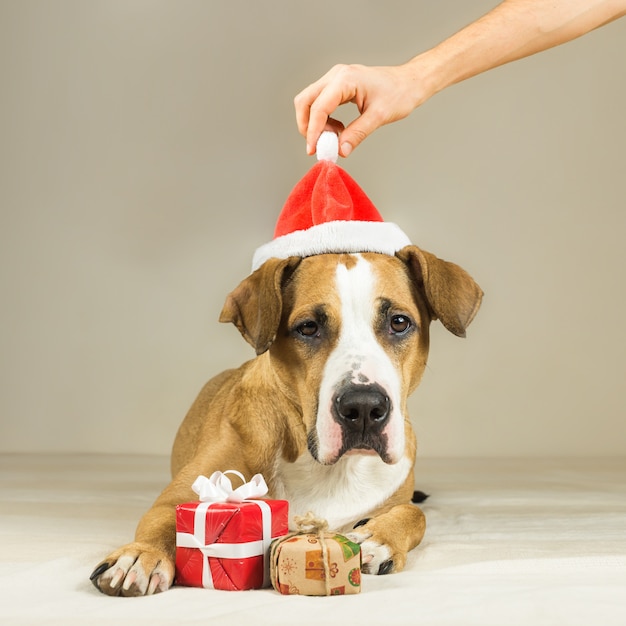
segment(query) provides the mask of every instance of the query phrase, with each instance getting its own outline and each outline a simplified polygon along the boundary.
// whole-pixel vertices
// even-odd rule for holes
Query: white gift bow
[[[201,502],[240,502],[252,498],[258,498],[267,494],[268,490],[267,484],[261,474],[254,475],[250,481],[246,482],[244,476],[239,472],[235,470],[228,470],[224,472],[216,471],[208,478],[202,475],[198,476],[192,485],[192,490],[198,495]],[[243,484],[239,487],[233,490],[231,481],[225,474],[233,474],[238,476],[242,480]]]

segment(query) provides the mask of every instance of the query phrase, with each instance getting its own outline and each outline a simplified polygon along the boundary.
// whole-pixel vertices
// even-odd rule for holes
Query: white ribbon
[[[198,476],[192,486],[192,490],[198,495],[201,502],[241,502],[248,499],[261,497],[268,493],[268,488],[262,474],[257,474],[248,482],[246,482],[244,476],[239,472],[235,470],[228,470],[224,472],[216,471],[208,478],[202,475]],[[233,490],[231,481],[225,474],[235,474],[242,480],[243,484],[238,488]]]
[[[241,503],[249,498],[261,497],[267,493],[268,488],[261,474],[256,474],[247,484],[242,474],[234,470],[223,472],[216,471],[208,478],[201,475],[193,482],[192,489],[200,497],[200,503],[194,512],[194,533],[176,533],[176,546],[199,549],[203,555],[202,584],[204,588],[215,588],[208,557],[238,559],[263,555],[263,564],[264,570],[263,587],[269,586],[269,548],[272,540],[271,523],[272,512],[267,502],[260,500],[248,500],[260,508],[262,517],[262,540],[237,544],[231,543],[217,543],[206,545],[206,514],[211,505],[217,502]],[[224,475],[228,473],[235,474],[245,483],[233,491],[231,481]]]

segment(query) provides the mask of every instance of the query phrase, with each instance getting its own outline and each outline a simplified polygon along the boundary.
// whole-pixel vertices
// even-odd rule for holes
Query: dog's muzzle
[[[390,398],[379,384],[371,384],[357,385],[351,384],[338,390],[333,398],[332,407],[332,417],[341,427],[343,443],[340,455],[352,450],[372,451],[378,453],[385,462],[389,462],[387,447],[387,435],[383,433],[389,419],[392,407]]]

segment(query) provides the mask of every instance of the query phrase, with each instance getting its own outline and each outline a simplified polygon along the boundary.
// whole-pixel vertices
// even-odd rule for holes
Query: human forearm
[[[545,0],[506,0],[488,13],[430,50],[415,57],[405,65],[406,69],[424,87],[416,94],[417,106],[434,94],[449,86],[493,68],[567,42],[626,14],[626,0],[559,0],[550,2]]]

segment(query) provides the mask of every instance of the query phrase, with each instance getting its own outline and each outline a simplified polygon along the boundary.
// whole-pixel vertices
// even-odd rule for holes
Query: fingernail
[[[341,152],[344,157],[346,157],[351,153],[352,149],[353,149],[351,144],[347,142],[345,142],[341,144]]]
[[[307,143],[306,147],[306,151],[307,155],[310,155],[312,152],[310,144]]]

